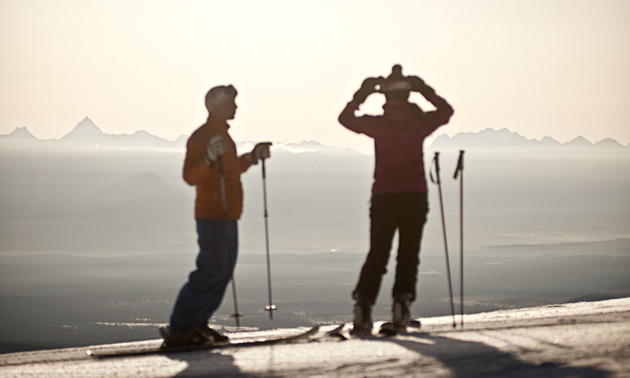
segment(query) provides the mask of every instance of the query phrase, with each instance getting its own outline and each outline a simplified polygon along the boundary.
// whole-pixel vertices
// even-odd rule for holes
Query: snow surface
[[[322,326],[313,340],[296,344],[224,349],[104,360],[93,360],[84,353],[88,349],[118,350],[134,347],[159,345],[159,340],[97,346],[90,348],[74,348],[0,355],[0,376],[13,377],[36,376],[91,377],[110,376],[167,377],[222,376],[401,376],[468,377],[504,376],[517,377],[617,377],[630,376],[630,297],[608,301],[554,305],[536,308],[502,311],[464,316],[464,327],[460,326],[461,317],[456,317],[457,328],[452,327],[453,317],[421,319],[423,328],[390,338],[382,338],[375,335],[345,340],[325,336],[326,331],[333,329],[334,325]],[[298,334],[305,329],[280,329],[263,332],[241,332],[229,335],[233,341]]]

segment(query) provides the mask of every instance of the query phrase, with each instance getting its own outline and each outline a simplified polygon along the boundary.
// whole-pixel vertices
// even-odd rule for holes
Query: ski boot
[[[202,324],[199,326],[190,328],[184,331],[174,335],[170,334],[170,327],[164,327],[159,329],[160,333],[164,340],[162,344],[161,348],[182,348],[206,345],[212,345],[214,344],[228,341],[228,337],[221,334],[207,326],[207,324]]]
[[[229,340],[228,336],[221,334],[215,330],[207,326],[207,324],[203,324],[198,327],[201,332],[208,338],[212,338],[215,343],[221,343],[228,342]]]
[[[395,332],[405,331],[411,322],[411,318],[409,309],[413,296],[412,294],[408,293],[400,293],[395,296],[392,309],[393,315],[392,327]]]
[[[371,301],[360,295],[356,295],[356,302],[354,306],[354,328],[349,332],[353,335],[364,335],[371,334],[373,325],[372,322],[371,312],[372,310],[372,305]]]

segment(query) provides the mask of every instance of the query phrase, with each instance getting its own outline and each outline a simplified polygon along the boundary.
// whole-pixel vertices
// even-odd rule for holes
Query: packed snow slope
[[[598,302],[585,302],[478,314],[465,316],[463,328],[457,316],[457,328],[452,328],[453,317],[423,318],[421,330],[410,329],[406,334],[385,338],[374,335],[343,340],[324,335],[335,325],[324,326],[308,341],[290,344],[241,348],[235,347],[162,355],[95,360],[86,355],[86,349],[112,351],[136,347],[159,346],[160,340],[0,355],[0,377],[40,376],[86,377],[101,376],[191,377],[262,376],[342,376],[346,377],[383,376],[477,377],[500,376],[525,377],[630,377],[630,297]],[[304,329],[280,329],[271,331],[234,333],[229,336],[234,341],[299,334]]]

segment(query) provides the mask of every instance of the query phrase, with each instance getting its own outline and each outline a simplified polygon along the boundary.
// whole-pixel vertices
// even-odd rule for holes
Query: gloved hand
[[[416,92],[420,92],[420,88],[421,89],[426,85],[422,79],[416,76],[408,76],[407,79],[411,85],[411,90]]]
[[[355,93],[353,98],[353,102],[358,103],[363,103],[368,96],[373,93],[377,91],[376,88],[377,85],[381,85],[385,80],[382,76],[377,78],[366,78],[363,82],[361,88]]]
[[[248,154],[248,159],[251,165],[256,165],[259,160],[263,160],[269,158],[270,158],[270,146],[273,144],[270,142],[261,142],[256,145],[250,154]]]
[[[433,96],[436,94],[435,93],[434,89],[427,85],[425,83],[422,79],[416,76],[408,76],[407,78],[411,84],[411,90],[417,92],[421,93],[425,98],[428,96]]]
[[[225,139],[222,135],[218,135],[209,140],[207,145],[206,154],[204,158],[204,162],[209,166],[214,165],[218,161],[219,157],[225,153],[227,149],[227,144]]]

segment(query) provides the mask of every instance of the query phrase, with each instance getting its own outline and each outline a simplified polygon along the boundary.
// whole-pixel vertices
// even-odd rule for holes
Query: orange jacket
[[[222,160],[227,206],[227,218],[235,220],[240,218],[242,211],[243,195],[240,175],[248,169],[250,165],[244,156],[238,158],[235,144],[228,133],[229,126],[209,116],[207,123],[198,128],[191,136],[187,143],[187,149],[183,172],[183,178],[190,185],[196,185],[195,218],[224,218],[224,214],[218,163],[209,168],[204,162],[208,141],[215,136],[221,134],[226,138],[227,150],[222,156]]]

